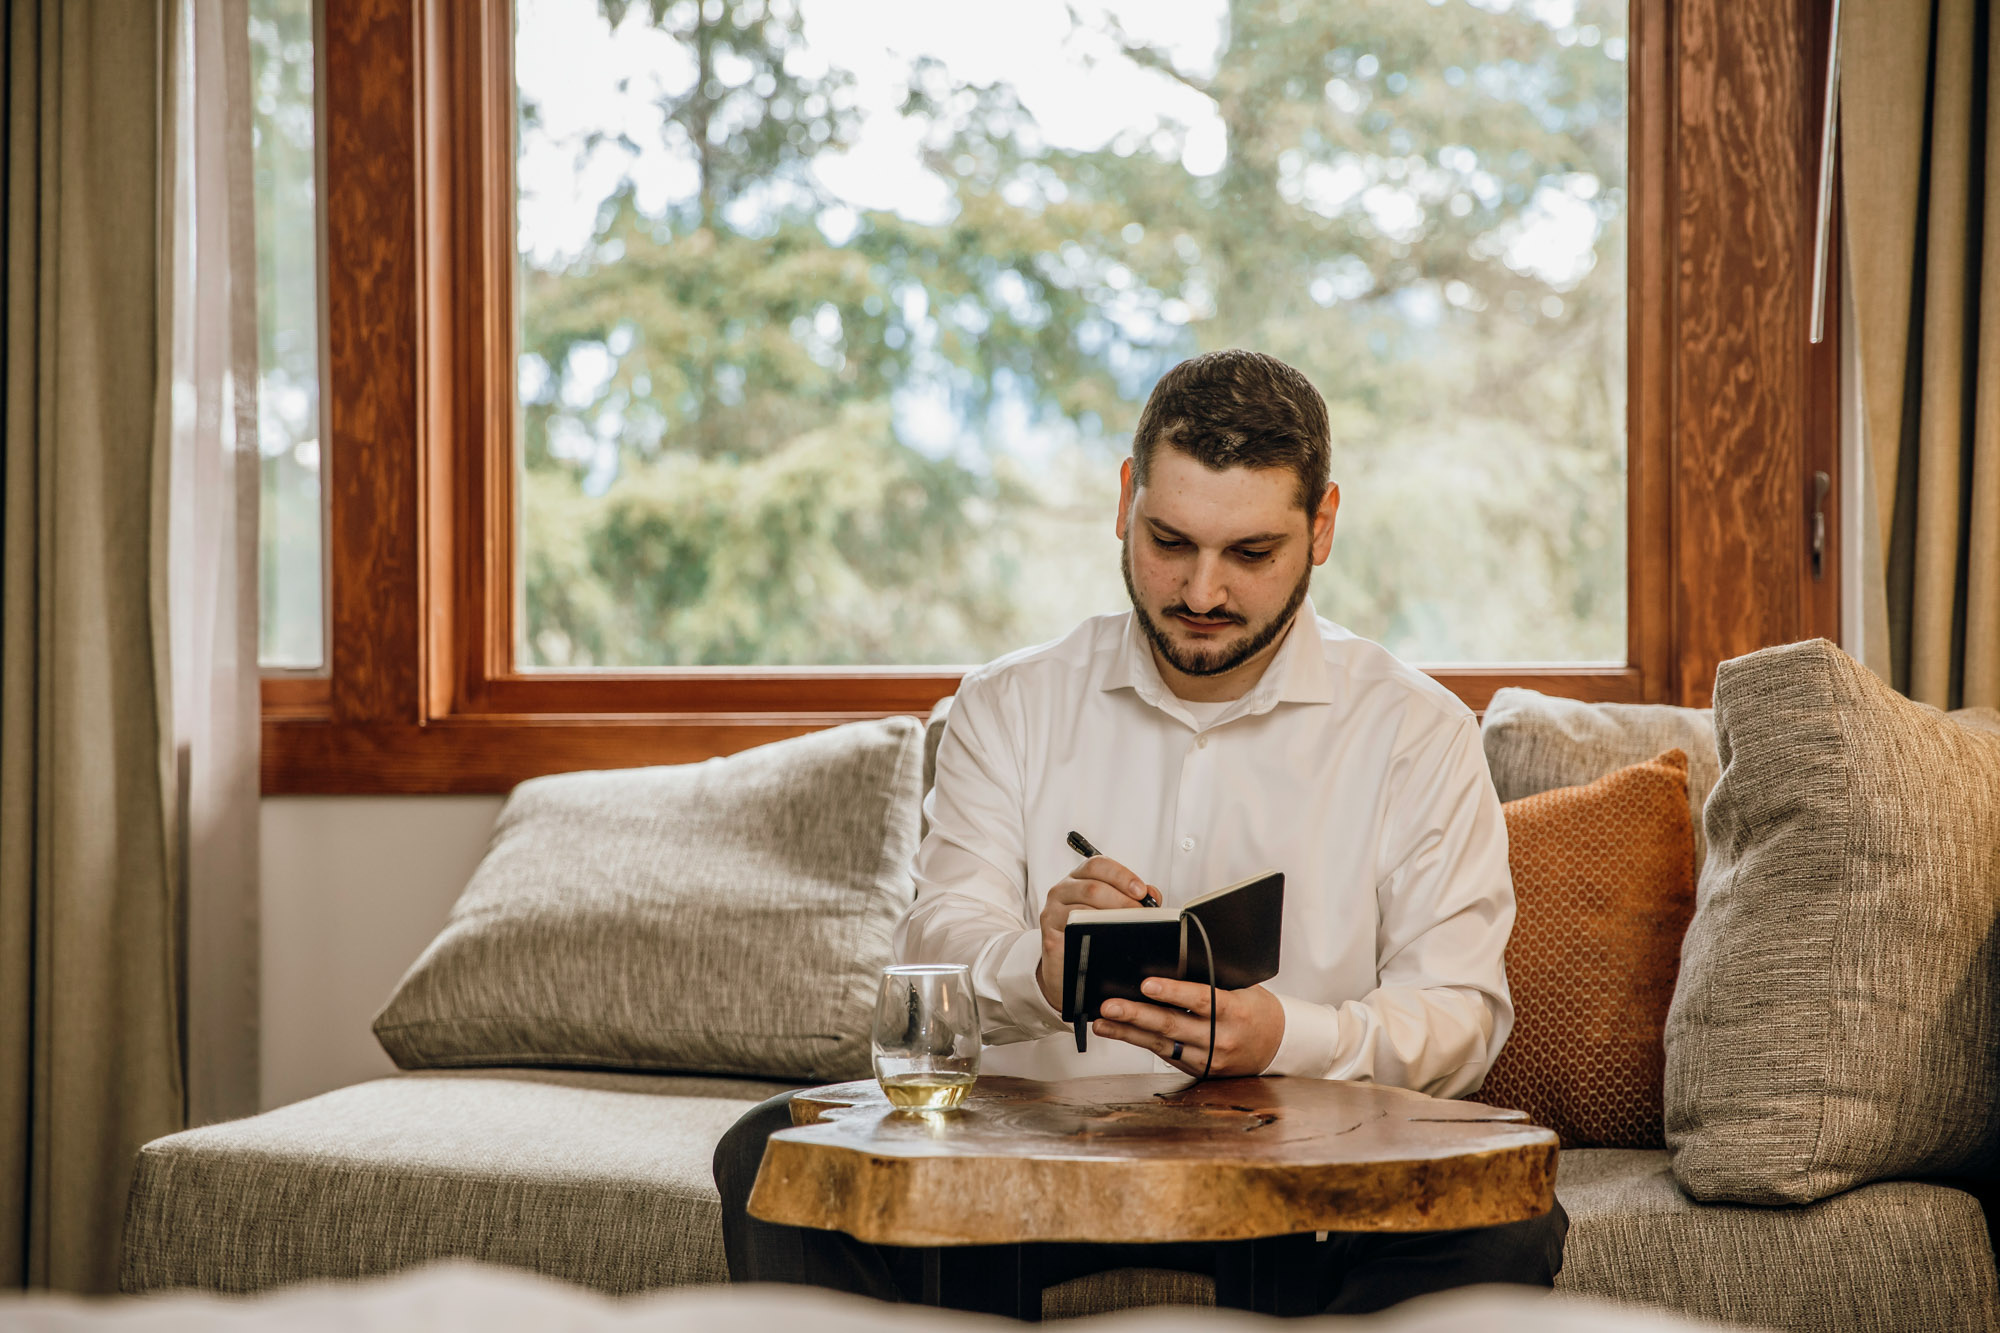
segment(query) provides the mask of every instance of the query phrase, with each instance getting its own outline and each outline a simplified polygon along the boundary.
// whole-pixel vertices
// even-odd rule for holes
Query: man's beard
[[[1190,653],[1177,646],[1140,601],[1131,572],[1131,539],[1129,535],[1121,550],[1121,569],[1129,597],[1142,630],[1158,655],[1179,672],[1194,677],[1219,676],[1243,664],[1274,642],[1291,623],[1307,596],[1313,567],[1308,564],[1280,612],[1232,646],[1225,646],[1204,652]],[[1164,609],[1165,615],[1196,615],[1184,603],[1177,602]],[[1219,613],[1240,625],[1244,618],[1227,612]],[[1202,618],[1214,617],[1213,611]]]

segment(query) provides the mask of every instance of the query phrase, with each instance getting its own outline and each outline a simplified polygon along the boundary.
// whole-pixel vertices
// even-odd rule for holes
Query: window
[[[1126,606],[1111,525],[1118,465],[1152,382],[1175,361],[1211,347],[1255,346],[1300,367],[1328,396],[1345,505],[1334,557],[1315,577],[1317,608],[1415,662],[1624,662],[1627,13],[1616,0],[1467,0],[1389,5],[1022,1],[1001,25],[961,6],[862,0],[681,0],[665,5],[519,0],[515,7],[519,359],[517,660],[523,667],[974,663],[1067,632],[1081,617]]]
[[[1808,349],[1813,159],[1826,7],[1820,0],[1638,0],[1628,12],[1589,7],[1595,0],[1446,0],[1442,5],[1356,7],[1509,36],[1541,35],[1512,58],[1522,70],[1552,49],[1626,86],[1615,144],[1564,142],[1583,133],[1576,109],[1620,100],[1600,91],[1532,108],[1544,122],[1520,175],[1499,180],[1499,203],[1463,186],[1486,162],[1500,113],[1403,148],[1357,138],[1347,151],[1365,196],[1402,158],[1403,181],[1434,192],[1426,216],[1463,227],[1463,272],[1436,256],[1397,252],[1395,190],[1341,209],[1352,192],[1311,167],[1338,173],[1345,159],[1266,152],[1272,189],[1308,227],[1345,228],[1348,249],[1385,256],[1368,281],[1417,293],[1373,300],[1333,248],[1235,270],[1206,310],[1194,277],[1225,235],[1194,200],[1156,188],[1145,209],[1106,208],[1095,228],[1018,247],[1013,263],[981,269],[995,232],[982,233],[912,288],[907,268],[880,280],[864,251],[929,222],[887,201],[812,197],[796,218],[774,187],[737,213],[745,243],[797,227],[803,253],[858,274],[836,300],[819,274],[784,276],[811,309],[751,304],[762,350],[811,383],[886,349],[900,326],[909,366],[925,338],[939,359],[850,394],[919,483],[883,499],[880,471],[827,496],[853,469],[810,473],[793,495],[853,528],[806,535],[871,576],[791,605],[650,584],[608,557],[603,532],[628,482],[650,482],[669,512],[811,433],[742,419],[754,398],[728,357],[673,358],[660,323],[629,312],[619,264],[654,264],[648,283],[715,261],[672,218],[692,206],[667,173],[657,195],[600,186],[566,244],[540,243],[523,216],[540,207],[534,153],[563,154],[564,122],[524,56],[519,136],[514,12],[500,0],[387,0],[325,11],[327,675],[315,691],[266,682],[266,791],[492,791],[542,771],[700,758],[855,717],[924,710],[956,686],[950,662],[989,653],[967,608],[990,604],[1018,620],[1006,644],[1032,641],[1038,579],[989,568],[1004,541],[953,545],[929,533],[902,546],[853,517],[929,506],[994,526],[1052,530],[1073,521],[1038,496],[1082,495],[1047,483],[1055,448],[1015,449],[1027,423],[1073,454],[1065,467],[1115,457],[1116,441],[1162,361],[1201,344],[1237,284],[1270,281],[1294,304],[1263,338],[1352,337],[1379,365],[1427,363],[1405,343],[1513,327],[1489,393],[1464,390],[1463,377],[1372,380],[1366,406],[1403,396],[1420,407],[1365,429],[1343,420],[1347,545],[1361,525],[1356,469],[1379,440],[1424,454],[1403,513],[1427,536],[1398,552],[1384,517],[1375,587],[1326,589],[1324,609],[1413,653],[1443,660],[1433,673],[1477,708],[1505,684],[1590,698],[1705,703],[1717,660],[1766,644],[1835,631],[1833,580],[1810,572],[1814,470],[1833,471],[1833,347]],[[925,169],[951,183],[959,212],[1017,229],[1086,150],[1043,135],[1038,158],[988,134],[986,150],[956,151]],[[1275,120],[1367,93],[1366,109],[1434,95],[1450,115],[1446,63],[1433,88],[1387,46],[1342,39],[1317,55],[1319,92],[1281,83],[1259,112]],[[1014,320],[1012,337],[1076,339],[1101,326],[1054,408],[978,357],[996,320]],[[1195,179],[1191,112],[1180,130],[1088,152],[1140,180]],[[768,618],[751,635],[658,633],[626,607],[562,606],[679,596],[669,609]],[[676,39],[683,8],[601,1],[585,12],[619,47]],[[730,331],[753,271],[678,298],[699,321],[686,336],[750,340],[750,321]],[[1183,75],[1203,72],[1199,50],[1143,23],[1167,6],[1078,6],[1087,26],[1128,19]],[[906,63],[919,83],[909,105],[956,117],[939,134],[975,134],[983,93],[969,108],[946,74]],[[1498,551],[1436,560],[1446,576],[1427,581],[1416,563],[1484,514],[1513,513]],[[1511,463],[1469,481],[1435,462],[1482,428]],[[691,382],[744,441],[674,454],[701,414],[687,414]],[[855,604],[895,629],[888,642],[865,643],[838,621]],[[758,548],[693,538],[683,570]],[[953,597],[927,606],[940,582],[897,573],[920,566],[966,578]],[[714,532],[759,532],[742,511],[699,510]],[[780,89],[717,64],[769,113]],[[1066,289],[1040,260],[1085,251]],[[1010,517],[999,501],[1010,468],[1030,495]],[[824,89],[825,141],[838,146],[840,108]],[[808,406],[836,423],[849,400],[808,397]],[[1520,358],[1536,331],[1576,336]],[[749,0],[703,1],[721,22]],[[520,0],[524,27],[556,0]],[[981,166],[980,152],[1008,158],[1017,177]],[[803,57],[787,78],[831,79]],[[1521,588],[1562,588],[1555,599],[1518,600]],[[699,486],[670,469],[709,467]],[[782,416],[778,400],[759,403],[765,418]]]
[[[260,529],[260,663],[267,668],[315,671],[323,666],[322,531],[320,464],[318,293],[313,14],[311,0],[249,0],[256,255],[258,277],[259,433],[262,470]]]

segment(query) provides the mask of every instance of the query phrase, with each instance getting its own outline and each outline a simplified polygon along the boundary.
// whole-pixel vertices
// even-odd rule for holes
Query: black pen
[[[1073,830],[1068,833],[1066,840],[1068,845],[1080,855],[1088,859],[1102,855],[1080,832]],[[1141,898],[1141,905],[1145,907],[1159,907],[1161,902],[1149,891]]]

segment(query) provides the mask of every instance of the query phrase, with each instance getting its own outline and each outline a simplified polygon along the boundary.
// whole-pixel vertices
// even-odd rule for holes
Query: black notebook
[[[1149,1002],[1139,988],[1146,977],[1163,977],[1208,983],[1208,950],[1212,950],[1218,989],[1242,989],[1272,978],[1279,968],[1284,879],[1281,872],[1266,871],[1193,900],[1183,908],[1078,909],[1066,921],[1062,1018],[1080,1026],[1098,1018],[1103,1000],[1116,998]],[[1208,936],[1208,949],[1204,949],[1201,931],[1186,923],[1189,916],[1198,917]]]

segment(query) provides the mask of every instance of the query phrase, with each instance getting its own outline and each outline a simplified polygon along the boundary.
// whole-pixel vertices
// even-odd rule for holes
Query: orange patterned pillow
[[[1547,791],[1504,804],[1518,917],[1505,957],[1516,1015],[1512,1034],[1477,1096],[1481,1101],[1525,1110],[1535,1122],[1557,1131],[1564,1147],[1663,1147],[1663,1029],[1678,973],[1680,946],[1694,910],[1693,830],[1687,799],[1687,756],[1677,748],[1584,785]]]

